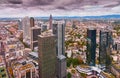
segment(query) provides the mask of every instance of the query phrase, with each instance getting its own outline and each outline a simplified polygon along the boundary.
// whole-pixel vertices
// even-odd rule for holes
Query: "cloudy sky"
[[[54,16],[87,16],[94,15],[92,16],[101,15],[118,14],[120,14],[120,0],[0,0],[0,17],[16,17],[33,16],[49,16],[51,14]]]

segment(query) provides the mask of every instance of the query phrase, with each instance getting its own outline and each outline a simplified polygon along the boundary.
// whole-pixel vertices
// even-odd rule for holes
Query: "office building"
[[[31,30],[30,32],[31,28],[30,25],[30,21],[29,17],[26,17],[22,19],[23,32],[23,40],[24,38],[26,42],[27,39],[30,39],[31,35]]]
[[[41,31],[40,27],[32,27],[31,30],[31,49],[34,50],[34,48],[38,46],[38,35],[42,34],[41,33]]]
[[[28,62],[28,64],[26,61],[22,60],[23,61],[14,62],[12,63],[12,67],[11,68],[13,72],[13,76],[16,78],[39,78],[37,76],[37,72],[33,63],[32,62]],[[12,74],[11,73],[11,75],[12,75]]]
[[[49,29],[52,29],[52,15],[50,15],[49,22]]]
[[[96,29],[92,28],[89,28],[87,31],[87,46],[86,59],[87,64],[91,66],[95,66],[96,52]]]
[[[38,37],[38,49],[39,63],[39,78],[56,78],[56,57],[55,42],[55,36],[51,33],[47,31],[45,32],[44,32],[40,35]]]
[[[57,70],[56,68],[57,72],[57,78],[67,78],[66,73],[67,75],[66,68],[66,57],[64,55],[61,55],[57,56]]]
[[[110,60],[111,62],[110,57],[112,46],[112,35],[110,31],[106,30],[101,30],[100,33],[100,38],[99,42],[100,40],[99,45],[99,62],[101,66],[106,66],[106,68],[109,64],[110,66]]]
[[[23,30],[22,23],[22,21],[20,20],[18,20],[18,30]]]
[[[47,25],[46,24],[42,24],[41,27],[41,32],[43,32],[47,30]]]
[[[76,29],[74,28],[76,28],[75,21],[73,21],[72,28]]]
[[[56,41],[56,47],[57,61],[57,69],[56,67],[57,71],[57,78],[66,78],[66,63],[65,50],[64,39],[65,41],[65,27],[63,23],[61,23],[57,22],[59,23],[54,23],[53,26],[53,34],[55,35]]]
[[[65,28],[64,24],[60,23],[56,23],[54,24],[53,25],[53,34],[55,35],[56,39],[56,48],[57,52],[56,50],[57,54],[58,55],[65,55],[65,47],[64,43],[65,37]]]
[[[35,21],[33,17],[30,17],[30,27],[34,27],[35,25]]]

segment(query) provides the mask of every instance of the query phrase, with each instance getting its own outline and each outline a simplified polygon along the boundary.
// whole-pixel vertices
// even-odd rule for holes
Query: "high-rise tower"
[[[55,35],[56,39],[56,45],[57,55],[65,55],[65,47],[64,43],[65,37],[65,25],[61,23],[56,23],[54,24],[53,25],[53,34]]]
[[[49,22],[49,29],[52,29],[52,15],[50,15]]]
[[[108,67],[111,63],[110,57],[112,46],[112,32],[108,30],[101,30],[100,33],[100,38],[99,42],[100,40],[99,45],[99,62],[101,66],[105,66]]]
[[[31,30],[31,44],[30,45],[32,46],[30,46],[33,51],[34,49],[34,48],[38,46],[38,35],[42,34],[41,33],[41,31],[40,27],[32,27]]]
[[[30,24],[30,20],[29,17],[26,17],[22,19],[23,32],[23,36],[24,40],[30,39],[31,33],[30,29],[31,30]]]
[[[90,27],[87,31],[87,50],[86,54],[87,60],[86,58],[87,64],[88,64],[92,66],[95,66],[95,62],[96,54],[96,30],[92,28],[90,30]]]
[[[39,61],[39,77],[42,78],[55,78],[56,76],[56,57],[55,42],[55,36],[52,34],[48,32],[46,32],[42,33],[42,34],[38,36],[38,47]]]
[[[30,17],[30,27],[34,27],[35,26],[34,19],[33,17]]]
[[[65,41],[65,25],[62,23],[58,23],[60,22],[53,24],[53,34],[55,35],[56,41],[56,47],[57,61],[57,78],[66,78],[66,63],[65,50],[64,39]]]

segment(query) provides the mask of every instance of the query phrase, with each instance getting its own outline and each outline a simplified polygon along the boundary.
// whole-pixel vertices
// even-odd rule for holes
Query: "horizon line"
[[[94,17],[107,16],[113,16],[111,15],[116,16],[120,16],[120,14],[107,14],[105,15],[91,15],[79,16],[80,15],[76,16],[78,15],[73,15],[69,16],[65,15],[61,16],[63,15],[60,16],[56,15],[57,16],[52,15],[52,17]],[[42,18],[46,18],[50,17],[50,15],[48,16],[26,16],[16,17],[18,16],[14,17],[16,16],[10,17],[0,17],[1,18],[19,18],[30,17],[39,18],[37,17]]]

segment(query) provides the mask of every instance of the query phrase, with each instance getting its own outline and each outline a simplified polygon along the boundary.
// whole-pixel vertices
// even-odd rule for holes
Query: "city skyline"
[[[51,14],[54,16],[96,16],[105,15],[120,14],[119,7],[120,9],[120,1],[118,0],[114,0],[114,3],[113,0],[91,0],[93,1],[87,0],[65,0],[67,1],[62,0],[56,1],[58,0],[2,0],[0,3],[0,17],[23,17],[27,15],[28,16],[49,16]]]

